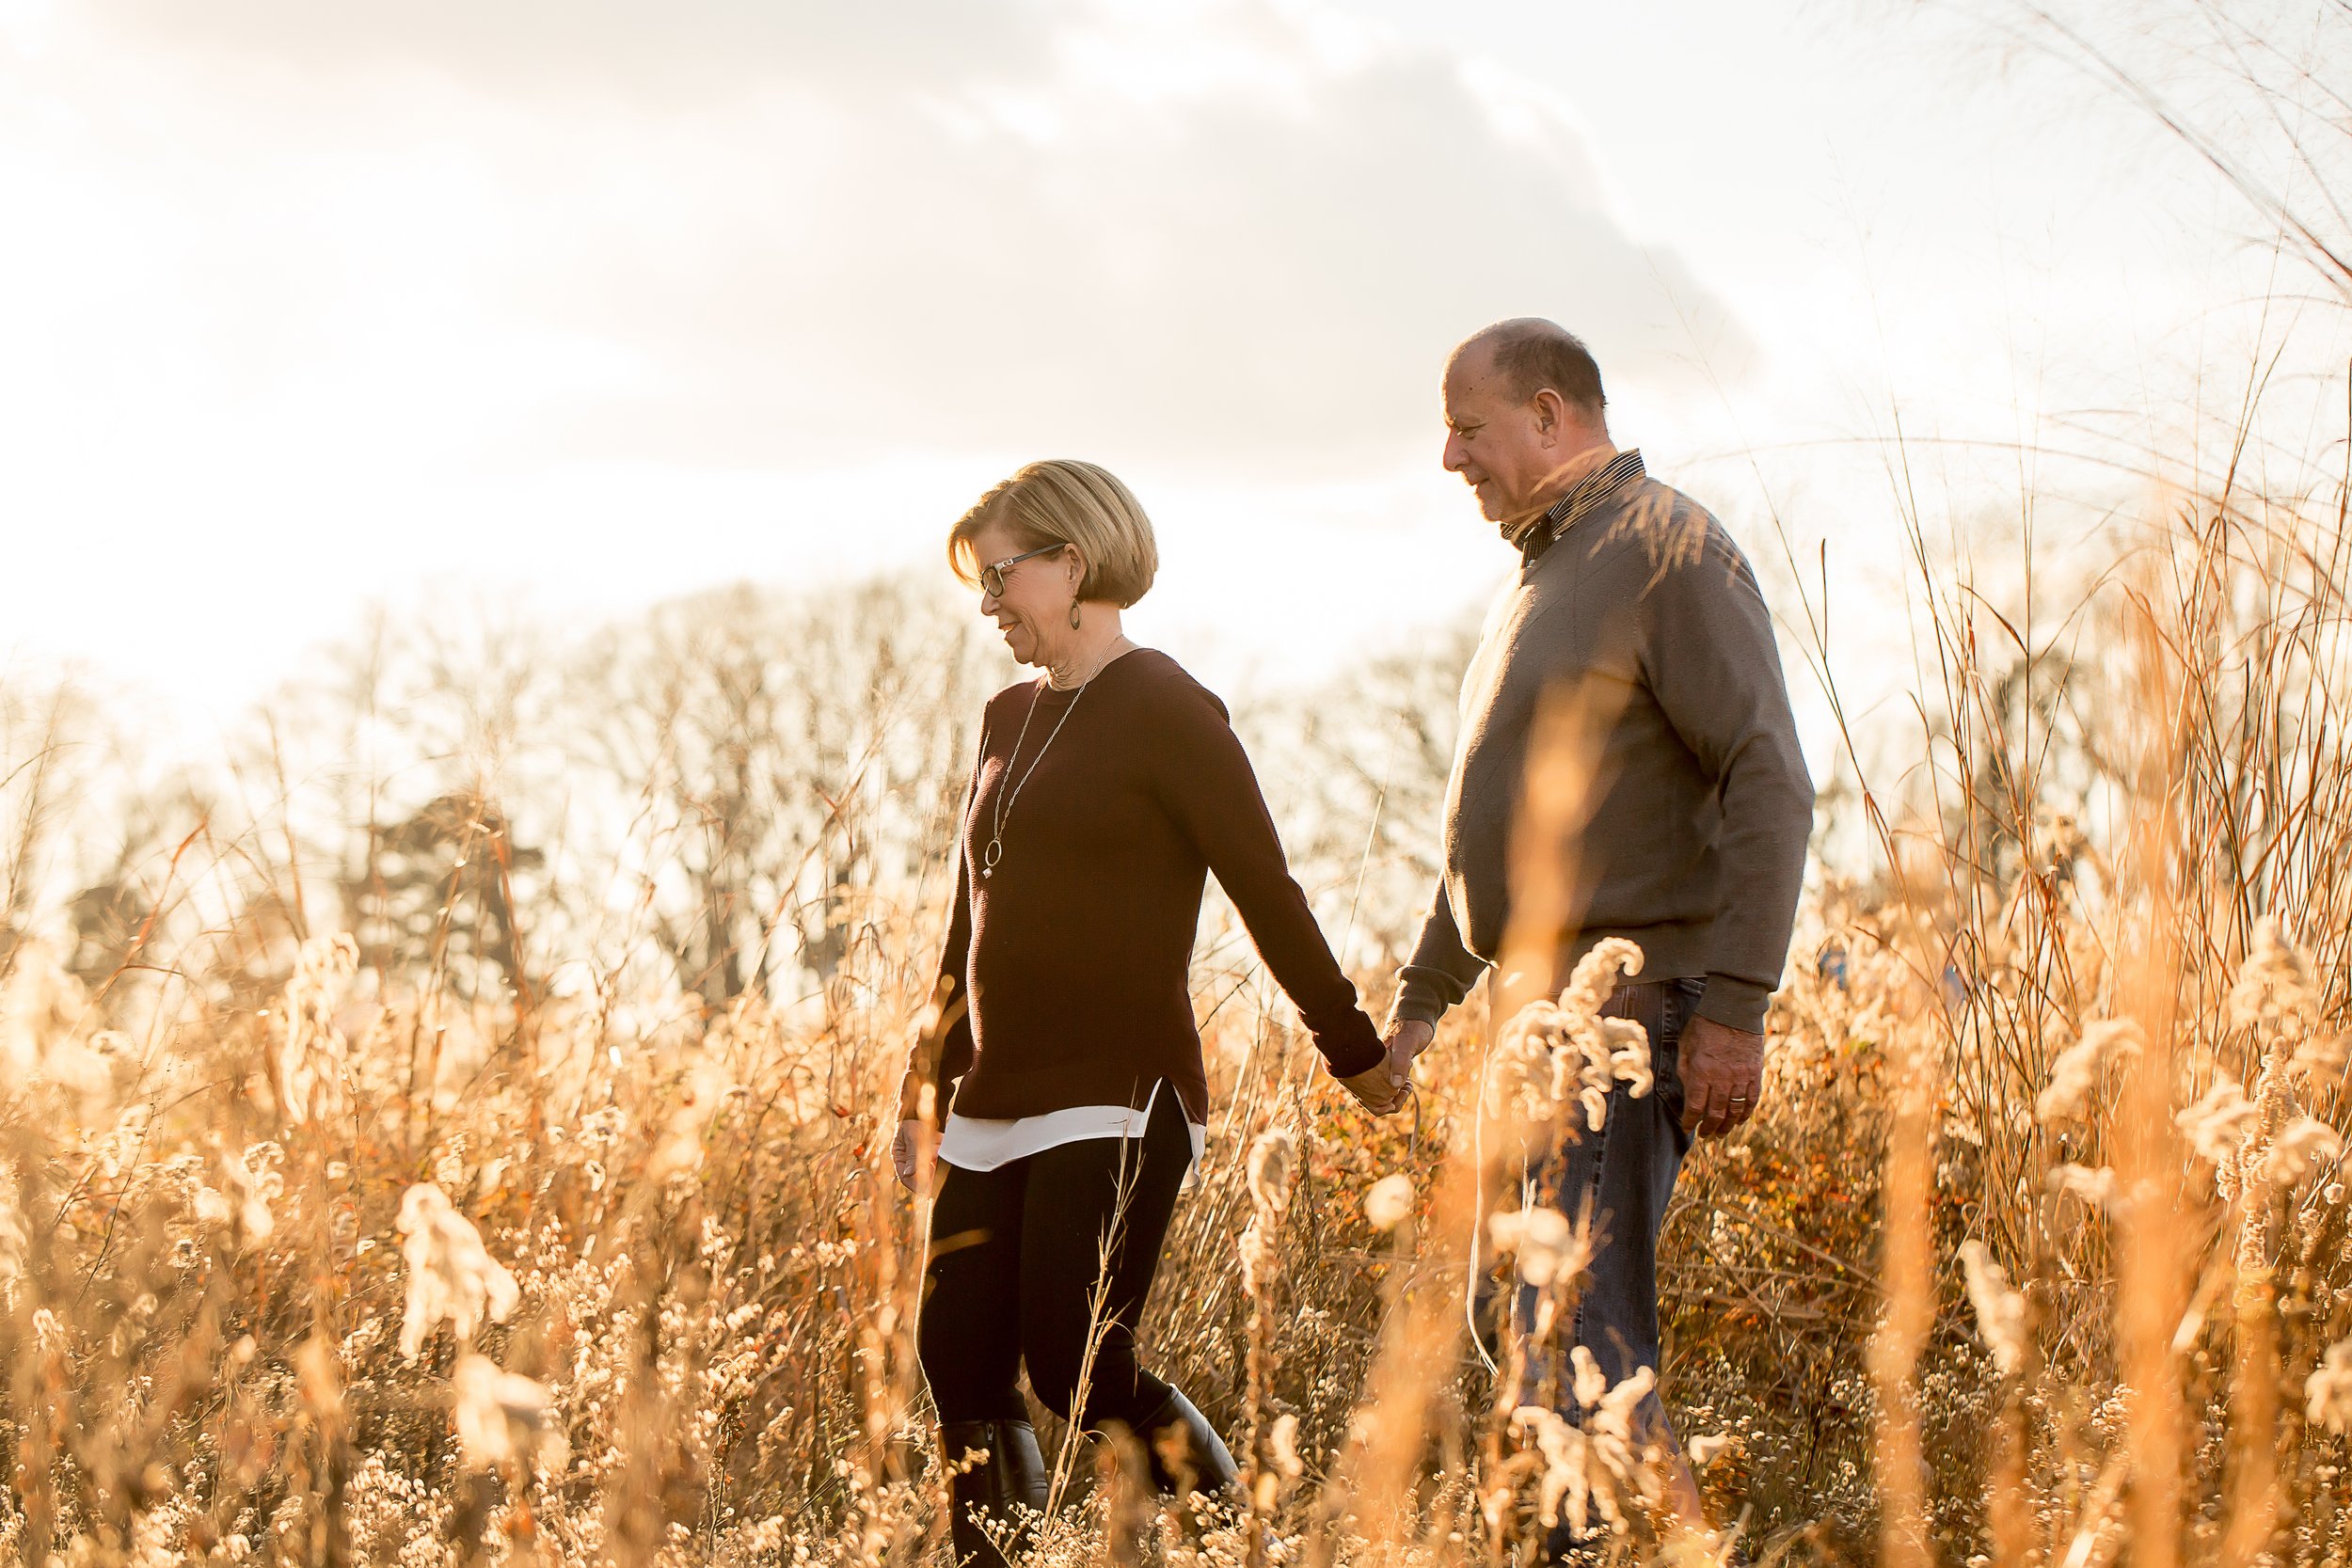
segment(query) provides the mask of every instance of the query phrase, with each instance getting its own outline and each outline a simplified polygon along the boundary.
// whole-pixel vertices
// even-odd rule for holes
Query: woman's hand
[[[1399,1108],[1405,1101],[1405,1086],[1394,1075],[1390,1058],[1385,1053],[1382,1059],[1361,1072],[1339,1078],[1338,1083],[1364,1108],[1375,1115],[1385,1115]]]
[[[930,1122],[919,1118],[907,1118],[900,1121],[891,1148],[892,1163],[900,1184],[912,1193],[922,1194],[930,1190],[939,1135]]]

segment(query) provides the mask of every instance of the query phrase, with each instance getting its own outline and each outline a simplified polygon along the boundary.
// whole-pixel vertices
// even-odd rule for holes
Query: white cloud
[[[271,233],[273,287],[234,308],[267,316],[333,297],[310,340],[347,338],[354,319],[420,317],[391,349],[446,340],[456,397],[517,382],[474,428],[483,459],[503,466],[588,456],[751,467],[870,460],[891,450],[1129,451],[1231,469],[1339,475],[1431,436],[1437,364],[1451,342],[1495,316],[1549,313],[1585,333],[1617,381],[1670,377],[1694,354],[1737,366],[1747,340],[1681,260],[1628,236],[1565,110],[1441,53],[1309,8],[1240,0],[1185,8],[952,2],[862,8],[698,0],[652,13],[612,1],[319,6],[304,0],[238,0],[200,8],[116,0],[117,28],[183,65],[179,93],[199,137],[236,144],[288,202],[265,223],[231,195],[238,231]],[[592,368],[559,392],[537,385],[530,365]],[[241,331],[243,359],[283,332]]]
[[[275,63],[340,79],[431,71],[503,100],[564,97],[684,110],[793,78],[852,87],[898,79],[1023,73],[1048,44],[1058,0],[892,0],[869,7],[821,0],[678,0],[657,6],[637,0],[207,0],[200,7],[173,0],[98,0],[96,8],[123,37],[158,43],[209,62]]]

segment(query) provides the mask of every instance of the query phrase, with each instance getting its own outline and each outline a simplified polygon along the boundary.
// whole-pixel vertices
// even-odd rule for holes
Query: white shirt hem
[[[1152,1104],[1163,1083],[1155,1085],[1144,1108],[1096,1104],[1070,1107],[1037,1116],[1002,1119],[968,1117],[950,1111],[946,1117],[937,1153],[939,1159],[957,1167],[982,1173],[1061,1145],[1099,1138],[1141,1139],[1148,1129]],[[1186,1118],[1193,1164],[1197,1166],[1204,1152],[1206,1128]]]

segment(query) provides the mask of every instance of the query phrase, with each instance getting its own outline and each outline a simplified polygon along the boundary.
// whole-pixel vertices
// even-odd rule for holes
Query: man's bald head
[[[1589,352],[1575,337],[1549,321],[1525,317],[1495,324],[1464,341],[1450,356],[1441,388],[1448,434],[1442,464],[1473,486],[1483,514],[1510,533],[1562,495],[1568,483],[1612,453],[1599,373]]]
[[[1597,365],[1581,340],[1548,319],[1526,317],[1495,323],[1462,341],[1448,358],[1449,369],[1474,354],[1484,358],[1508,396],[1519,403],[1533,401],[1541,390],[1552,389],[1569,408],[1597,420],[1607,404]]]

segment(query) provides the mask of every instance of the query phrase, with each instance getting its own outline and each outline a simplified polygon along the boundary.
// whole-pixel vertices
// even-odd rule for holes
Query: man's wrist
[[[1697,1016],[1746,1033],[1762,1036],[1772,992],[1772,988],[1719,973],[1709,974],[1695,1009]]]
[[[1400,1025],[1409,1022],[1422,1023],[1434,1031],[1446,1010],[1444,1001],[1408,983],[1401,988],[1392,1003],[1383,1028],[1383,1035],[1392,1035]]]

